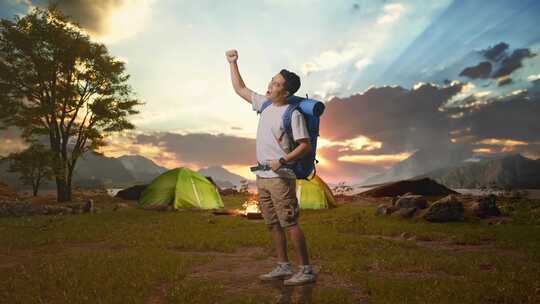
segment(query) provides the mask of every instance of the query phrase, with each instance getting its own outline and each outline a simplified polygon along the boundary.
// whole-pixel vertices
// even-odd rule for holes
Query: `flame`
[[[261,213],[261,209],[260,209],[256,194],[252,194],[247,201],[246,200],[242,206],[243,210],[239,210],[241,214],[247,216],[248,213],[256,213],[260,214]]]

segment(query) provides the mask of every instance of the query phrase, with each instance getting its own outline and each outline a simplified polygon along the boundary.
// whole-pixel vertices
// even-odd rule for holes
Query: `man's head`
[[[277,100],[284,99],[292,95],[297,92],[300,86],[300,79],[298,75],[294,73],[284,69],[274,76],[268,86],[268,90],[265,96],[273,100]]]

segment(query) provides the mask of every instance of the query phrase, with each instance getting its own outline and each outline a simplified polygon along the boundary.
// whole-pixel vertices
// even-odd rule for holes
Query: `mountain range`
[[[159,166],[149,159],[138,155],[127,155],[119,157],[107,157],[91,152],[87,152],[78,160],[74,172],[73,181],[73,185],[88,188],[103,186],[111,188],[116,187],[123,187],[128,185],[148,183],[160,174],[168,170],[167,168]],[[0,162],[0,180],[12,187],[16,189],[24,189],[28,188],[20,183],[18,174],[7,172],[8,162]],[[55,185],[54,181],[46,181],[40,187],[40,189],[54,189]]]
[[[518,154],[501,155],[488,158],[469,158],[467,153],[462,150],[462,154],[457,153],[451,156],[438,155],[440,159],[433,154],[419,151],[410,157],[395,165],[384,173],[364,180],[362,188],[379,184],[410,179],[431,178],[448,187],[456,189],[475,189],[485,187],[494,187],[516,189],[540,189],[540,159],[531,159]]]
[[[459,166],[439,169],[417,177],[429,177],[447,186],[456,189],[463,188],[473,189],[471,188],[494,187],[516,189],[540,189],[540,160],[529,159],[519,154],[514,154],[492,159],[487,159],[474,162],[466,162]]]
[[[109,188],[116,188],[130,186],[136,184],[147,184],[169,169],[158,165],[151,160],[143,156],[137,155],[126,155],[118,157],[109,157],[90,152],[83,155],[78,161],[74,173],[73,185],[89,188],[103,186]],[[202,175],[211,177],[220,188],[226,188],[239,187],[245,178],[239,175],[230,172],[219,166],[213,166],[198,170]],[[7,172],[8,163],[4,162],[0,162],[0,180],[12,187],[19,190],[29,188],[20,183],[18,174]],[[40,187],[40,189],[55,189],[54,181],[46,181]]]
[[[432,148],[428,150],[419,150],[404,160],[391,167],[390,169],[380,174],[365,179],[361,184],[366,185],[378,184],[383,183],[407,179],[439,169],[460,165],[464,160],[469,158],[473,155],[470,149],[456,146],[457,147],[450,147]]]
[[[237,189],[241,184],[241,180],[246,180],[246,178],[236,174],[230,172],[220,166],[212,166],[201,169],[197,172],[203,175],[211,177],[217,185],[221,188],[231,188],[236,185]]]

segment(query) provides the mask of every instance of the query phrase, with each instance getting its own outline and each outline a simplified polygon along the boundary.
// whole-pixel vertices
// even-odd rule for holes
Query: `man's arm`
[[[236,93],[241,97],[250,103],[252,102],[251,95],[252,91],[247,88],[240,74],[237,63],[238,57],[238,52],[235,50],[230,50],[226,52],[226,57],[230,65],[231,75],[231,79],[233,87]]]
[[[285,156],[284,158],[286,162],[292,162],[302,157],[306,154],[310,152],[312,148],[309,138],[302,138],[297,141],[298,145],[295,149]]]
[[[292,162],[302,157],[306,154],[310,152],[312,148],[309,138],[303,138],[298,140],[297,141],[298,145],[294,150],[287,154],[284,158],[286,162]],[[282,165],[279,161],[280,160],[272,160],[268,162],[268,164],[273,171],[277,171]]]

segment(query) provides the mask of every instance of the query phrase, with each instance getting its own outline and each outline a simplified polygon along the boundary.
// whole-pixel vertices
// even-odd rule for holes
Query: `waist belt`
[[[266,164],[265,165],[258,163],[257,166],[254,166],[250,167],[250,171],[252,172],[257,171],[268,171],[272,170],[270,166]],[[280,169],[285,168],[292,169],[292,165],[288,164],[283,164],[285,165],[281,165]]]

